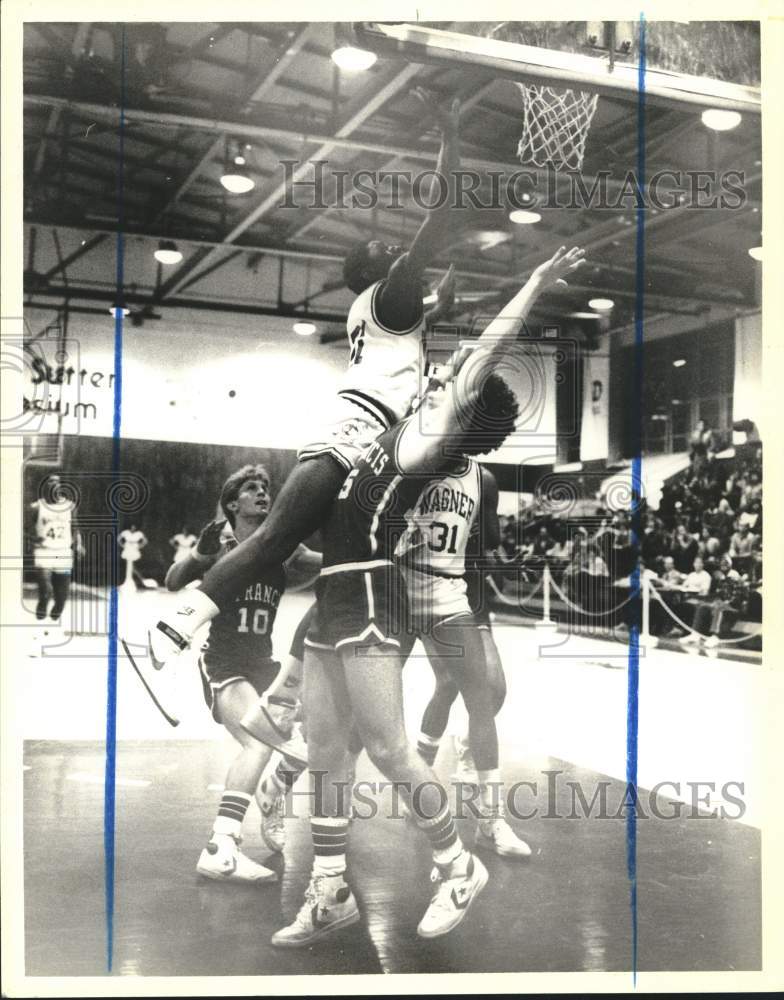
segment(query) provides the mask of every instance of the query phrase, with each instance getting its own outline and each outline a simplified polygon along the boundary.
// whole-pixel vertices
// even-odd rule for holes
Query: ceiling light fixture
[[[243,194],[249,192],[255,187],[255,183],[245,168],[246,162],[245,157],[240,154],[234,157],[231,165],[226,167],[220,179],[222,185],[229,193],[236,194]]]
[[[341,45],[332,52],[331,57],[333,61],[340,69],[351,72],[362,71],[366,70],[373,66],[377,60],[377,56],[374,52],[351,45]]]
[[[757,246],[748,249],[748,253],[753,259],[762,262],[762,246]]]
[[[710,108],[702,112],[701,119],[704,125],[709,128],[716,131],[727,131],[733,129],[739,125],[742,119],[740,112]]]
[[[509,212],[509,220],[516,224],[534,224],[541,221],[541,214],[537,212],[524,209],[517,209]]]
[[[160,240],[157,248],[154,252],[154,256],[157,261],[164,265],[173,265],[181,262],[183,258],[183,254],[178,249],[175,242],[171,240]]]
[[[610,311],[614,306],[614,301],[608,298],[593,298],[588,301],[589,307],[600,312]]]
[[[293,331],[300,336],[312,336],[316,331],[316,325],[312,323],[304,321],[298,321],[293,324]]]
[[[673,361],[672,363],[674,367],[679,368],[685,366],[687,363],[686,359],[681,358]]]

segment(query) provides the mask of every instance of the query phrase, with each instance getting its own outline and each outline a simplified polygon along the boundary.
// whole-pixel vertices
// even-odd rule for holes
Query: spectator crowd
[[[718,459],[706,432],[699,427],[692,438],[689,469],[664,485],[658,510],[642,509],[640,545],[634,546],[630,513],[608,511],[599,498],[590,515],[578,518],[549,514],[547,498],[538,498],[517,517],[502,517],[498,577],[536,585],[546,565],[558,589],[586,615],[605,620],[612,626],[628,624],[630,577],[637,561],[658,595],[651,600],[650,632],[678,637],[684,644],[706,642],[710,647],[729,634],[738,618],[761,622],[762,542],[762,447],[758,444],[738,450],[733,459]]]

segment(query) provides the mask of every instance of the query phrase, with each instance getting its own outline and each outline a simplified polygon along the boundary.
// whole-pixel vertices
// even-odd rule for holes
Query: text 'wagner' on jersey
[[[336,566],[361,569],[368,565],[392,561],[397,544],[406,527],[406,513],[418,496],[426,482],[433,478],[431,473],[414,475],[401,472],[396,447],[407,420],[382,434],[367,447],[350,472],[333,503],[323,528],[323,571]]]
[[[408,526],[398,545],[396,555],[401,562],[422,572],[441,576],[462,577],[465,572],[465,557],[469,538],[475,529],[481,494],[481,470],[476,460],[467,457],[460,467],[428,482],[408,513]]]
[[[272,631],[280,600],[285,589],[285,571],[282,565],[262,570],[254,582],[243,588],[232,603],[228,604],[210,623],[209,635],[202,648],[220,657],[233,658],[236,663],[253,663],[272,657]],[[237,546],[236,540],[231,539],[224,542],[223,553]]]
[[[421,342],[425,329],[424,315],[411,328],[394,332],[379,321],[376,310],[379,292],[385,282],[379,280],[357,296],[350,309],[347,324],[350,347],[349,367],[339,382],[338,393],[370,413],[386,427],[402,419],[419,391]]]

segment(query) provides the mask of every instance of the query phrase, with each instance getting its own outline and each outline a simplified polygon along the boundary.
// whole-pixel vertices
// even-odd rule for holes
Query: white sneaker
[[[154,669],[160,670],[168,664],[178,659],[180,655],[190,647],[192,636],[188,633],[176,629],[163,620],[159,620],[156,626],[147,632],[148,644],[148,654]]]
[[[241,720],[240,725],[257,740],[277,750],[296,764],[308,765],[307,746],[299,729],[293,725],[297,711],[297,705],[283,705],[275,703],[270,704],[266,698],[262,697],[257,704],[250,709]]]
[[[695,633],[690,633],[678,639],[681,644],[686,645],[695,644],[699,644],[702,637]]]
[[[261,812],[261,832],[262,838],[270,851],[281,853],[285,845],[285,828],[284,824],[285,804],[285,793],[280,789],[272,778],[268,777],[262,781],[257,801]]]
[[[502,856],[523,858],[531,856],[531,847],[517,836],[502,815],[479,819],[477,827],[475,841],[477,847],[487,848]]]
[[[201,853],[197,866],[198,873],[212,879],[250,883],[272,882],[277,881],[277,873],[253,861],[239,850],[239,840],[231,836],[213,836]]]
[[[313,875],[305,894],[305,900],[292,924],[276,932],[271,939],[272,945],[280,947],[304,947],[340,929],[354,924],[359,921],[360,916],[356,901],[350,888],[346,883],[343,874],[333,876]]]
[[[452,776],[453,783],[460,783],[468,785],[479,785],[479,778],[477,772],[475,763],[469,746],[468,741],[458,736],[454,736],[454,743],[457,756],[457,764],[456,769]]]
[[[465,851],[468,857],[466,865],[462,855],[448,866],[436,865],[431,874],[431,881],[436,884],[436,890],[426,911],[417,928],[418,935],[425,938],[432,938],[448,933],[463,920],[471,904],[487,883],[488,873],[481,861],[473,855]]]
[[[172,664],[166,671],[156,670],[150,656],[135,658],[125,640],[120,641],[127,658],[153,703],[171,726],[176,727],[179,723],[181,718],[180,705],[180,692],[177,672]]]
[[[714,648],[719,646],[720,642],[719,638],[716,634],[712,634],[704,639],[704,645],[709,648]]]

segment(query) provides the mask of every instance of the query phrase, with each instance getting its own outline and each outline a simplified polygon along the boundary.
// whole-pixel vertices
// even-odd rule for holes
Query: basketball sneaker
[[[455,750],[457,755],[457,764],[456,769],[452,776],[453,782],[469,785],[479,785],[479,780],[474,760],[467,740],[455,734],[454,739]]]
[[[169,724],[174,727],[178,726],[181,718],[180,704],[181,700],[178,672],[173,663],[165,670],[158,669],[151,656],[136,658],[127,643],[121,638],[120,642],[128,660],[154,705],[161,713]]]
[[[301,947],[306,946],[340,929],[354,924],[359,921],[360,915],[355,898],[342,873],[337,875],[313,875],[305,894],[305,900],[293,922],[275,933],[271,939],[272,945],[280,947]]]
[[[151,663],[156,670],[160,670],[173,661],[177,660],[182,653],[190,647],[192,635],[184,631],[179,631],[161,620],[154,628],[148,631],[148,653]]]
[[[504,857],[528,857],[532,854],[530,846],[516,835],[504,817],[500,815],[496,815],[479,819],[475,839],[476,846],[487,848]]]
[[[294,725],[298,710],[298,702],[263,696],[258,703],[249,710],[241,720],[240,725],[254,738],[278,751],[295,763],[306,766],[308,762],[307,747],[300,729]]]
[[[211,879],[249,883],[277,882],[277,873],[253,861],[239,850],[240,839],[229,835],[213,835],[201,853],[197,865],[197,872]]]
[[[284,825],[285,805],[285,794],[269,776],[262,781],[257,798],[261,814],[261,834],[264,842],[271,852],[281,853],[285,845],[285,829]]]
[[[425,938],[433,938],[447,933],[456,927],[464,918],[470,906],[487,883],[488,873],[481,861],[475,856],[464,850],[455,861],[443,866],[436,864],[431,874],[431,880],[436,886],[434,894],[428,907],[417,928],[418,935]]]

